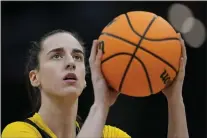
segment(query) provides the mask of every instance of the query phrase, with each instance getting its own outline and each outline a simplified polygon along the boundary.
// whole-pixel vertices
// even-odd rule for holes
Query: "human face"
[[[83,48],[80,44],[71,34],[67,33],[57,33],[45,39],[42,43],[42,49],[39,56],[39,61],[40,65],[38,73],[37,72],[39,83],[40,81],[40,87],[43,92],[57,96],[66,96],[72,94],[78,96],[80,95],[84,88],[85,84],[85,68],[84,59]],[[76,80],[68,79],[70,80],[65,80],[65,77],[69,74],[71,75],[71,73],[76,76]],[[73,77],[74,79],[74,76],[69,76]]]

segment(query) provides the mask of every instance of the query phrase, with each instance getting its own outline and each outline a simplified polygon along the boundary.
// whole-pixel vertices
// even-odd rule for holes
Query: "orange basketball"
[[[178,73],[181,53],[181,44],[178,36],[176,32],[170,24],[165,20],[161,17],[149,12],[139,11],[135,11],[122,14],[117,17],[104,28],[98,40],[103,40],[103,51],[104,53],[102,57],[102,71],[104,76],[106,80],[111,86],[113,88],[121,93],[129,96],[140,97],[148,96],[159,92],[172,82]]]

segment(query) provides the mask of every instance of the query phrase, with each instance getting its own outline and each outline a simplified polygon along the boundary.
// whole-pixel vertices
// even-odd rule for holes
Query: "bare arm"
[[[165,95],[167,99],[168,103],[168,138],[189,138],[185,111],[185,107],[183,102],[182,91],[185,73],[185,68],[187,61],[187,56],[185,47],[184,42],[179,34],[182,50],[182,56],[180,60],[180,68],[177,76],[175,80],[172,85],[166,88],[163,92]]]
[[[91,54],[89,60],[90,65],[92,74],[91,75],[93,85],[94,93],[94,103],[91,108],[88,116],[82,128],[77,137],[78,138],[101,138],[103,133],[103,130],[110,107],[116,100],[118,96],[118,93],[113,90],[110,89],[107,84],[102,74],[101,67],[102,48],[100,46],[98,50],[99,42],[95,40],[92,47]]]
[[[93,104],[91,108],[88,116],[85,122],[82,127],[82,128],[77,137],[78,138],[89,138],[87,137],[94,138],[100,138],[102,137],[103,129],[105,124],[109,109],[109,107],[105,107],[101,105],[97,105]]]
[[[182,98],[173,100],[170,101],[169,99],[168,104],[168,134],[168,138],[189,138],[187,126],[186,116],[185,111],[185,107]]]

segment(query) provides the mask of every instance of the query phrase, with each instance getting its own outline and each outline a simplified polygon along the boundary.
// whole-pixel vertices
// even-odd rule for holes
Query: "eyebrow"
[[[72,50],[72,53],[80,53],[84,55],[83,51],[79,49],[75,48]]]
[[[62,46],[61,48],[57,48],[50,50],[47,54],[47,55],[53,52],[63,52],[64,50],[64,48]],[[72,53],[80,53],[84,55],[83,51],[79,49],[75,48],[72,50]]]

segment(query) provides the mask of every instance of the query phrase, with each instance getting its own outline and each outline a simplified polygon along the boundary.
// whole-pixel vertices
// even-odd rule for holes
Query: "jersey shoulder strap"
[[[38,130],[42,137],[43,138],[51,138],[51,136],[50,136],[43,130],[35,124],[35,123],[28,119],[27,119],[23,121],[27,123],[28,123],[33,126]]]

